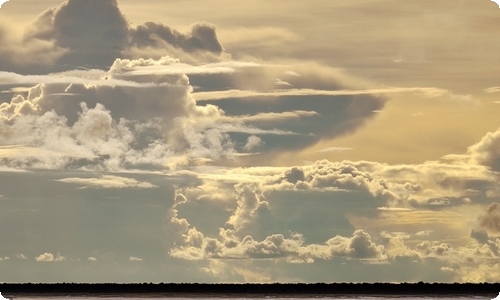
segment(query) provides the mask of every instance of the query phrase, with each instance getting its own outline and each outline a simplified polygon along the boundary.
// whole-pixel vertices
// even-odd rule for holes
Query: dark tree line
[[[421,295],[487,295],[493,298],[500,292],[500,283],[458,284],[426,283],[420,282],[418,283],[403,283],[399,284],[381,283],[320,283],[308,284],[302,283],[288,284],[284,283],[264,284],[207,284],[185,283],[136,283],[132,284],[98,283],[91,284],[83,283],[55,283],[51,284],[39,283],[25,283],[21,284],[11,283],[0,284],[0,292],[8,296],[14,296],[24,294],[51,295],[91,295],[114,294],[154,294],[166,296],[170,295],[195,294],[206,294],[253,295],[288,295],[313,294],[322,295],[361,294],[380,295],[384,294]]]

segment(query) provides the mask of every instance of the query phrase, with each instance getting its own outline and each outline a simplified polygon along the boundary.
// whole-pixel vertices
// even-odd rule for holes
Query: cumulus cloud
[[[338,257],[388,263],[398,265],[399,260],[407,258],[419,263],[434,261],[455,281],[494,281],[499,275],[495,268],[499,254],[499,240],[481,230],[474,230],[456,241],[434,241],[430,238],[451,236],[462,230],[471,230],[466,223],[472,224],[478,215],[482,228],[491,232],[495,232],[496,203],[491,204],[486,214],[480,212],[479,208],[490,200],[487,192],[490,186],[497,181],[497,176],[487,168],[467,159],[457,160],[429,161],[421,164],[407,165],[393,165],[363,161],[332,162],[324,160],[293,167],[267,167],[247,169],[201,168],[196,170],[204,181],[203,185],[185,189],[181,202],[186,204],[201,198],[235,205],[223,207],[231,210],[231,215],[216,228],[208,229],[190,224],[191,220],[178,217],[177,213],[172,215],[171,223],[184,224],[179,227],[177,244],[170,249],[170,256],[191,260],[212,260],[233,258],[257,260],[262,259],[280,260],[289,263],[311,263],[317,260],[327,260]],[[321,241],[305,242],[315,238],[313,233],[330,224],[326,221],[318,225],[311,221],[320,216],[317,211],[331,209],[330,214],[342,210],[340,214],[349,216],[350,225],[354,227],[352,236],[337,234]],[[308,204],[307,198],[314,198],[317,210],[300,221],[309,222],[311,228],[304,226],[299,227],[305,232],[289,232],[287,236],[281,229],[285,221],[288,229],[293,228],[292,220],[305,211]],[[368,228],[396,228],[402,231],[384,231],[380,233],[381,243],[376,243]],[[322,195],[336,203],[321,209],[318,195]],[[359,210],[353,202],[359,197],[363,204]],[[215,189],[219,195],[212,199],[207,193]],[[294,210],[294,202],[302,203],[301,211]],[[439,230],[427,229],[437,224],[441,225]],[[393,221],[385,223],[382,219],[387,217]],[[176,211],[182,213],[182,207],[178,206]],[[283,210],[285,218],[278,217]],[[233,184],[245,179],[245,183]],[[473,194],[474,204],[470,200]]]
[[[257,136],[253,135],[249,136],[245,145],[243,148],[246,151],[252,151],[262,146],[264,142],[263,143],[262,139]]]
[[[0,66],[2,70],[25,71],[36,69],[47,70],[49,65],[53,64],[65,54],[67,50],[61,47],[57,46],[53,40],[30,39],[26,40],[21,36],[15,34],[11,28],[2,23],[0,25]]]
[[[237,184],[235,188],[237,195],[237,208],[227,222],[228,224],[232,225],[235,230],[239,230],[248,225],[252,223],[253,220],[261,214],[263,210],[268,210],[268,203],[264,200],[260,198],[257,191],[253,190],[251,186],[244,184]]]
[[[359,128],[383,106],[384,100],[378,97],[356,93],[342,99],[322,99],[323,96],[346,95],[337,93],[347,86],[341,73],[299,69],[301,81],[297,72],[283,69],[294,67],[217,59],[212,63],[187,64],[176,58],[177,50],[200,57],[207,53],[216,57],[223,55],[224,50],[217,38],[214,26],[206,23],[195,24],[187,35],[163,24],[149,22],[130,29],[115,0],[97,1],[69,0],[59,6],[45,11],[27,31],[24,38],[25,42],[35,40],[47,41],[66,51],[50,63],[56,68],[51,71],[66,71],[42,75],[24,75],[3,71],[0,76],[13,92],[17,87],[38,83],[26,93],[16,93],[10,102],[2,103],[0,118],[5,119],[3,132],[13,138],[21,123],[36,122],[41,116],[57,123],[67,148],[50,154],[53,149],[44,142],[34,143],[20,133],[20,138],[5,141],[11,145],[19,140],[19,146],[38,148],[35,164],[29,163],[27,158],[16,163],[8,162],[13,167],[60,168],[79,161],[75,165],[98,163],[99,167],[115,169],[126,166],[175,167],[179,165],[203,161],[208,162],[240,156],[240,151],[257,151],[273,157],[283,150],[290,151],[311,145],[325,137],[335,137]],[[258,93],[275,86],[275,80],[278,76],[298,89],[266,96],[277,98],[271,103],[257,102],[235,103],[197,103],[195,89],[204,90],[218,86],[236,90],[251,88]],[[99,135],[89,144],[90,136],[74,131],[87,130],[80,124],[97,121],[97,110],[106,110],[99,122],[108,122],[107,128],[118,132]],[[110,148],[113,143],[117,150],[112,153],[95,148],[96,143],[106,139]],[[151,49],[160,49],[161,54],[145,54],[145,58],[136,58]],[[76,38],[74,32],[82,26],[86,29]],[[298,98],[311,96],[319,97],[308,102]],[[73,69],[81,66],[95,68],[84,71]],[[293,120],[305,121],[298,127]],[[317,90],[318,85],[332,90]],[[113,119],[104,120],[104,114],[110,115]],[[84,27],[85,22],[92,22],[91,26]],[[101,71],[111,65],[109,72]]]
[[[4,145],[26,146],[36,148],[38,152],[37,159],[11,162],[6,165],[29,168],[60,168],[71,164],[98,165],[102,168],[117,170],[126,166],[174,167],[202,160],[212,161],[237,157],[240,151],[247,152],[257,150],[268,155],[277,155],[273,150],[286,148],[290,151],[297,147],[305,147],[326,136],[335,136],[360,126],[384,102],[380,99],[369,97],[365,99],[352,98],[335,101],[292,99],[272,101],[276,108],[271,112],[262,112],[264,103],[254,102],[235,103],[228,106],[216,104],[198,104],[193,96],[190,79],[183,72],[196,72],[196,68],[209,77],[212,71],[225,73],[224,68],[242,71],[234,74],[262,72],[265,78],[268,66],[242,62],[231,62],[201,65],[189,67],[179,65],[178,60],[165,56],[158,59],[116,59],[108,72],[95,70],[81,71],[71,71],[55,74],[31,76],[4,72],[0,75],[9,79],[11,84],[25,84],[38,81],[42,82],[28,89],[27,93],[15,95],[10,102],[0,103],[0,117],[3,121],[1,133]],[[333,111],[339,123],[332,123],[329,115],[323,115],[327,111]],[[40,135],[31,134],[27,127],[38,128]],[[254,113],[250,115],[244,111],[247,104]],[[305,126],[297,126],[293,120],[303,121]],[[232,109],[241,106],[241,112]],[[272,74],[267,78],[272,82]],[[308,109],[311,103],[314,109]]]
[[[449,243],[425,241],[417,245],[415,249],[422,258],[431,258],[436,259],[447,264],[447,271],[451,271],[455,272],[456,280],[463,282],[488,282],[495,281],[499,278],[500,274],[498,270],[498,250],[495,245],[487,244],[473,244],[465,246],[454,247]]]
[[[333,139],[357,130],[384,108],[387,95],[415,94],[428,98],[464,99],[445,89],[429,87],[398,88],[376,88],[348,77],[338,70],[318,65],[271,64],[230,60],[217,36],[215,26],[207,23],[194,24],[186,34],[164,24],[148,22],[131,28],[115,0],[70,0],[41,14],[22,38],[0,29],[0,68],[15,72],[0,72],[0,82],[11,99],[0,104],[0,161],[6,169],[79,169],[79,175],[58,176],[57,181],[88,188],[93,193],[104,192],[96,189],[156,189],[156,184],[136,179],[131,175],[88,175],[81,171],[120,174],[170,170],[187,167],[178,173],[192,176],[189,183],[177,188],[174,204],[168,212],[171,247],[168,254],[176,258],[217,261],[233,258],[255,260],[274,259],[289,263],[309,263],[336,258],[393,263],[397,258],[434,259],[445,265],[440,269],[464,279],[478,280],[499,277],[490,267],[497,267],[499,240],[492,239],[499,231],[497,202],[478,218],[481,228],[464,237],[471,245],[427,240],[448,232],[450,225],[435,231],[428,230],[427,224],[457,224],[457,209],[466,204],[471,206],[468,218],[476,218],[476,209],[499,195],[494,186],[498,179],[498,132],[488,134],[459,159],[395,165],[362,161],[318,161],[300,166],[243,168],[220,167],[255,162],[262,164],[274,156],[311,146],[322,140]],[[198,220],[195,213],[182,210],[191,205],[212,209],[209,220]],[[63,261],[65,256],[46,252],[36,257],[36,261]],[[350,150],[342,147],[331,147],[317,151],[321,153]],[[399,226],[384,231],[377,236],[373,228],[379,226]],[[384,224],[380,216],[392,219],[390,225]],[[129,256],[128,261],[142,261],[141,257]],[[246,272],[246,278],[258,278],[251,272]],[[246,154],[248,161],[236,161]],[[485,271],[491,271],[492,277],[484,277]],[[45,75],[25,75],[27,71]],[[475,268],[483,273],[469,272]],[[292,32],[289,39],[298,38]],[[87,261],[97,261],[93,255]]]
[[[59,253],[58,253],[55,255],[49,252],[46,252],[34,258],[38,262],[57,262],[64,261],[66,258]]]
[[[488,242],[489,238],[488,233],[484,230],[476,230],[472,229],[471,232],[471,237],[478,241],[478,242],[483,244]]]
[[[23,145],[60,153],[52,158],[61,163],[51,168],[58,168],[72,161],[71,157],[93,161],[103,159],[116,167],[128,165],[151,165],[164,166],[190,160],[189,156],[216,158],[232,151],[227,131],[250,131],[265,132],[239,125],[228,128],[223,126],[217,127],[217,121],[223,113],[217,107],[210,105],[201,107],[196,105],[190,94],[190,87],[184,74],[160,79],[160,83],[153,86],[143,87],[100,85],[90,85],[61,83],[41,84],[31,88],[26,96],[18,95],[13,98],[10,103],[1,103],[0,110],[2,121],[0,133],[4,138],[3,143],[7,145]],[[25,130],[26,126],[40,130],[41,136]]]
[[[273,230],[275,219],[268,198],[260,189],[265,186],[243,183],[234,185],[234,192],[228,192],[225,197],[236,197],[236,207],[223,226],[218,229],[218,235],[215,237],[207,235],[199,230],[186,219],[179,217],[179,210],[183,211],[181,205],[191,202],[184,194],[178,194],[181,200],[172,210],[170,223],[178,229],[179,240],[169,253],[174,257],[191,260],[221,259],[234,258],[263,259],[282,259],[290,263],[311,263],[318,259],[328,260],[334,257],[339,257],[382,261],[388,259],[383,247],[373,242],[371,236],[363,230],[355,230],[351,237],[337,235],[328,239],[323,243],[306,243],[302,233],[294,233],[287,237],[281,233],[273,233],[263,236],[261,240],[256,236],[262,236],[265,231]],[[285,172],[284,177],[291,182],[299,183],[305,180],[304,172],[299,168],[294,168]],[[199,193],[188,189],[184,192],[190,197],[200,197]],[[274,209],[278,208],[274,202]]]
[[[299,234],[294,234],[289,239],[280,234],[275,234],[267,237],[261,241],[257,241],[251,236],[247,235],[241,240],[236,240],[234,236],[228,237],[228,231],[224,234],[227,239],[223,240],[222,242],[217,239],[206,237],[194,228],[192,228],[184,235],[186,245],[177,247],[171,249],[170,254],[174,257],[192,260],[209,259],[239,258],[258,259],[283,259],[290,263],[312,263],[316,259],[328,260],[334,257],[343,257],[350,258],[384,260],[387,258],[382,245],[377,245],[372,242],[370,235],[361,230],[355,231],[352,237],[335,236],[328,240],[323,244],[305,244],[303,236]]]
[[[128,33],[128,22],[118,9],[118,4],[116,0],[93,1],[69,0],[55,8],[47,10],[38,17],[26,34],[25,39],[29,40],[33,39],[55,41],[56,46],[70,50],[58,59],[57,64],[76,66],[94,65],[101,66],[109,65],[120,53],[125,46]]]
[[[477,143],[473,145],[468,148],[468,153],[473,161],[474,162],[486,166],[490,168],[494,171],[500,171],[500,129],[493,132],[489,132]]]
[[[68,0],[58,6],[47,10],[39,15],[35,21],[26,29],[23,38],[8,33],[8,28],[0,28],[1,53],[0,65],[6,70],[12,70],[23,71],[36,69],[40,72],[45,72],[49,70],[66,70],[76,67],[108,68],[116,58],[124,56],[136,58],[146,54],[149,57],[158,58],[168,53],[176,56],[194,60],[198,57],[209,58],[216,60],[225,52],[217,37],[215,26],[208,23],[200,23],[194,24],[189,33],[182,33],[164,24],[151,22],[147,22],[131,28],[127,20],[120,10],[116,0],[91,1],[73,0]]]
[[[376,197],[382,197],[387,199],[391,199],[397,197],[391,190],[383,178],[374,176],[368,170],[364,170],[354,163],[345,161],[338,163],[323,160],[317,161],[311,165],[303,167],[293,167],[283,174],[268,180],[264,186],[264,189],[286,189],[309,190],[325,190],[338,191],[343,190],[347,191],[352,190],[359,190],[367,192]]]
[[[84,104],[79,118],[71,127],[67,123],[67,118],[59,115],[53,110],[40,114],[32,114],[33,110],[29,110],[25,113],[11,120],[3,120],[0,124],[0,134],[3,139],[3,143],[9,145],[20,145],[31,147],[35,150],[35,155],[31,154],[36,160],[29,159],[25,160],[21,157],[3,157],[7,165],[16,166],[22,168],[59,168],[67,166],[73,162],[82,163],[96,162],[100,157],[108,158],[112,160],[104,159],[110,163],[115,159],[119,158],[119,153],[128,149],[128,145],[131,141],[130,131],[124,123],[115,123],[107,110],[102,105],[98,105],[93,109],[88,109]],[[28,126],[32,130],[27,130]]]

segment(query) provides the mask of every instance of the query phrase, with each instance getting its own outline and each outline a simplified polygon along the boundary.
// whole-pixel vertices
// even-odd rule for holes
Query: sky
[[[500,8],[491,0],[355,0],[274,1],[160,0],[12,0],[1,5],[0,18],[0,282],[187,282],[210,283],[243,282],[496,282],[500,280],[500,46]]]

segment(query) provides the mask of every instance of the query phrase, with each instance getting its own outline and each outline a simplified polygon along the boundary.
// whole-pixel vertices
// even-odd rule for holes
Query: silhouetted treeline
[[[20,284],[10,283],[0,284],[0,292],[4,295],[18,295],[22,294],[45,295],[92,295],[115,294],[143,294],[147,296],[181,296],[186,294],[221,295],[278,295],[282,296],[291,295],[331,295],[352,294],[381,295],[385,294],[420,295],[487,295],[493,298],[500,292],[500,283],[461,284],[423,283],[403,283],[399,284],[381,283],[335,283],[327,284],[323,283],[307,284],[303,283],[289,284],[285,283],[265,284],[207,284],[185,283],[178,284],[168,283],[142,283],[126,284],[104,283],[87,284],[79,283],[57,283],[51,284],[29,283]]]

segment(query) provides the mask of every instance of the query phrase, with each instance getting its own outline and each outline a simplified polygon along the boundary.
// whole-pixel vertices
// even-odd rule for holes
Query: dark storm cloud
[[[269,113],[281,113],[291,111],[311,111],[316,113],[307,117],[301,118],[300,123],[293,119],[274,120],[253,122],[250,119],[246,124],[268,130],[275,129],[282,129],[300,134],[291,136],[284,135],[278,136],[265,135],[260,137],[264,143],[263,149],[270,151],[287,151],[306,148],[324,138],[335,138],[352,132],[364,125],[366,121],[376,116],[376,111],[384,108],[384,99],[369,95],[360,95],[358,96],[293,96],[264,98],[260,97],[254,97],[247,99],[233,99],[214,101],[213,103],[220,107],[229,116],[239,116],[249,114],[253,115],[264,112]],[[248,136],[240,136],[235,134],[231,136],[236,140],[245,140]]]
[[[149,22],[130,28],[129,23],[120,10],[116,0],[68,0],[57,7],[49,9],[42,13],[25,32],[24,37],[16,43],[10,42],[7,33],[8,29],[0,29],[0,39],[6,46],[0,46],[0,54],[7,53],[0,60],[0,66],[9,71],[38,73],[67,70],[77,67],[90,67],[103,69],[109,67],[116,58],[123,57],[126,51],[128,57],[136,58],[135,51],[142,48],[155,49],[155,57],[168,54],[172,49],[176,49],[180,52],[199,53],[207,52],[216,56],[222,54],[224,50],[216,35],[215,27],[207,23],[201,23],[193,25],[190,32],[186,34],[180,32],[166,25],[159,23]],[[16,48],[24,48],[28,55],[32,52],[37,54],[42,50],[46,52],[45,58],[36,60],[16,58],[13,53]],[[131,47],[136,50],[128,51]]]
[[[500,233],[500,203],[495,202],[490,205],[489,206],[486,212],[487,213],[483,215],[479,218],[480,224],[483,228],[492,232],[496,234]]]
[[[379,111],[385,107],[386,99],[378,94],[341,95],[317,94],[312,93],[319,90],[326,91],[358,90],[366,87],[362,81],[353,80],[344,73],[334,69],[330,69],[312,64],[308,66],[298,65],[263,65],[243,68],[234,73],[214,74],[189,74],[190,84],[195,87],[195,98],[207,91],[217,91],[235,92],[235,96],[215,98],[197,102],[215,105],[221,108],[227,116],[251,126],[269,130],[277,129],[297,133],[297,135],[282,135],[278,136],[260,135],[264,145],[258,151],[274,154],[306,148],[323,139],[330,139],[351,133],[360,128],[369,120],[375,117]],[[276,115],[300,111],[308,114],[302,114],[299,121],[295,118],[245,118],[262,114],[272,114]],[[230,135],[239,144],[244,145],[248,135],[234,133]],[[253,96],[251,92],[246,97],[239,97],[237,93],[242,91],[264,92]],[[305,92],[294,95],[279,94],[293,90],[297,90]],[[275,85],[277,77],[280,81],[287,82],[290,86]]]
[[[57,64],[76,66],[89,65],[98,66],[107,65],[119,56],[120,52],[126,45],[128,30],[127,21],[118,8],[117,0],[70,0],[56,8],[47,10],[40,15],[26,34],[25,40],[28,41],[33,38],[43,40],[54,40],[57,46],[71,50],[58,60]]]
[[[487,243],[489,239],[488,234],[486,231],[482,230],[476,230],[472,229],[471,232],[471,237],[478,241],[478,242],[483,244]]]
[[[166,43],[176,46],[187,52],[206,51],[216,54],[221,54],[224,50],[220,42],[218,41],[215,28],[213,25],[206,23],[201,23],[193,25],[189,34],[184,34],[164,24],[152,22],[146,22],[146,23],[139,25],[135,28],[130,29],[131,45],[139,47],[162,47]]]

